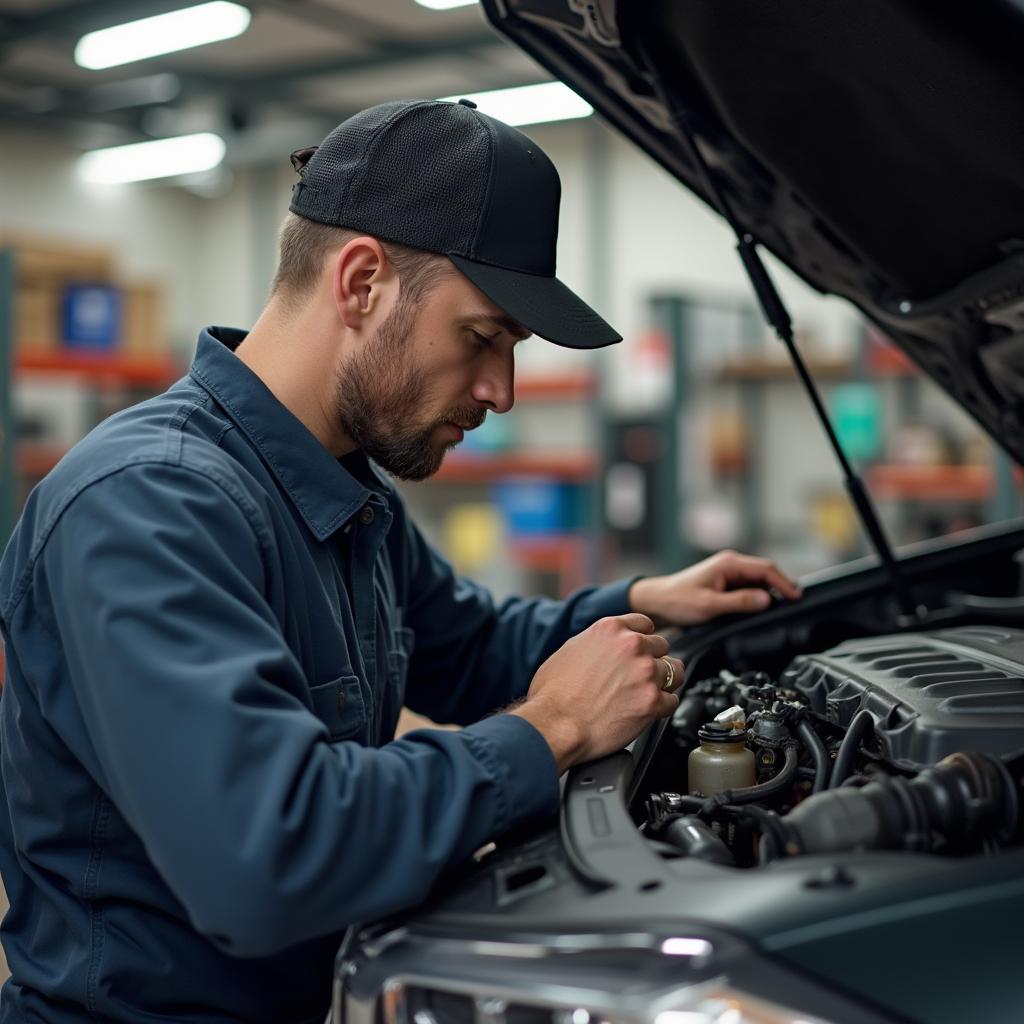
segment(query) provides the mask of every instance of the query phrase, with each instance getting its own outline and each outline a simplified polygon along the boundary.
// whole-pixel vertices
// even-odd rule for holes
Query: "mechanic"
[[[618,749],[675,707],[683,669],[651,621],[687,625],[799,595],[797,586],[768,561],[726,552],[682,572],[581,590],[564,601],[493,598],[454,571],[424,540],[383,471],[405,480],[429,477],[464,432],[513,404],[513,348],[530,331],[565,346],[594,347],[622,339],[553,276],[560,184],[553,166],[535,142],[464,103],[415,101],[381,104],[344,121],[318,148],[294,156],[301,173],[282,232],[279,267],[267,306],[251,331],[205,329],[189,374],[164,394],[106,420],[72,450],[32,494],[0,566],[0,614],[8,668],[0,714],[4,799],[0,863],[11,906],[1,931],[12,974],[0,997],[0,1021],[321,1023],[329,1003],[332,962],[344,928],[421,902],[442,872],[514,826],[558,812],[559,775],[573,765]],[[463,731],[420,730],[392,739],[402,704]]]

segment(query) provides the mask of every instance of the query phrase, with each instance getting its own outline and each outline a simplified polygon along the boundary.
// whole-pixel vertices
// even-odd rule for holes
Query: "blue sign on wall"
[[[121,294],[119,289],[110,285],[91,285],[78,284],[68,286],[65,291],[63,309],[63,341],[67,348],[94,348],[109,349],[115,347],[119,340],[121,316]]]

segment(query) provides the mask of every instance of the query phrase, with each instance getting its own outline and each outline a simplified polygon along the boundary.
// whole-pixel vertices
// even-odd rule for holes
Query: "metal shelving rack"
[[[453,493],[471,493],[482,487],[521,477],[540,478],[580,489],[586,496],[580,505],[586,521],[577,529],[555,533],[510,537],[507,550],[513,563],[532,572],[556,574],[561,592],[566,593],[597,578],[594,569],[595,551],[599,542],[601,523],[592,521],[595,513],[593,499],[601,480],[602,460],[600,452],[591,450],[541,450],[513,447],[497,451],[456,451],[447,456],[439,471],[415,490],[419,500],[432,501],[431,495],[444,494],[446,501]],[[517,411],[527,405],[570,402],[583,403],[587,409],[594,408],[599,378],[593,371],[526,376],[516,384]]]
[[[64,451],[50,446],[21,444],[16,437],[13,397],[17,378],[26,375],[79,380],[94,396],[92,424],[101,418],[101,394],[108,388],[131,388],[157,392],[170,385],[180,375],[181,369],[170,356],[104,351],[23,349],[16,335],[15,301],[18,277],[18,253],[16,247],[0,247],[0,552],[5,547],[17,520],[19,487],[22,476],[40,477],[50,470]]]
[[[877,501],[899,503],[908,516],[912,506],[938,502],[960,502],[983,507],[987,520],[998,521],[1019,516],[1024,473],[1002,449],[994,447],[990,463],[934,466],[888,465],[879,460],[866,465],[864,471],[871,495]],[[738,387],[740,405],[748,426],[748,470],[743,474],[739,497],[744,543],[757,550],[764,542],[759,523],[764,488],[761,479],[765,458],[762,423],[766,412],[767,388],[798,383],[791,364],[781,359],[760,357],[725,362],[704,382]],[[890,354],[877,365],[870,365],[864,354],[852,360],[812,360],[808,365],[815,379],[826,384],[866,382],[898,388],[900,405],[913,415],[920,405],[922,374],[897,350],[887,350]],[[673,341],[674,375],[673,403],[686,404],[689,390],[700,383],[692,366],[693,308],[706,304],[681,297],[660,297],[651,301],[651,319],[665,330]],[[670,465],[667,458],[664,470],[681,507],[687,498],[685,477],[678,469],[678,441]],[[686,541],[665,536],[665,550],[688,554]],[[670,407],[663,426],[667,436],[675,438],[682,429],[672,430],[675,415]],[[746,308],[737,302],[737,311]]]

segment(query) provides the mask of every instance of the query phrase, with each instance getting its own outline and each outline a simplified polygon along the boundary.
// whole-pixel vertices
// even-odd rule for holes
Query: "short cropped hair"
[[[323,270],[324,261],[331,250],[339,250],[353,238],[373,234],[348,228],[321,224],[289,212],[282,225],[279,238],[279,262],[271,287],[271,295],[279,294],[289,300],[300,298],[312,291]],[[439,277],[452,269],[450,262],[442,255],[378,239],[389,263],[395,268],[400,284],[400,296],[404,302],[417,302],[425,298]]]

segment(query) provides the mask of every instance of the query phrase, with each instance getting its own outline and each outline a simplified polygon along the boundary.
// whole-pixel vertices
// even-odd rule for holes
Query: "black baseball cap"
[[[471,101],[393,101],[368,108],[338,125],[318,147],[297,151],[291,158],[302,179],[294,185],[290,211],[311,221],[363,231],[381,239],[448,256],[457,268],[508,315],[541,338],[572,348],[597,348],[622,340],[620,335],[555,276],[556,245],[561,185],[556,169],[539,146],[519,131],[479,111]]]

